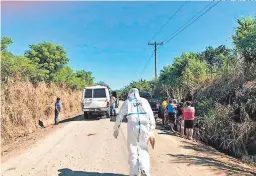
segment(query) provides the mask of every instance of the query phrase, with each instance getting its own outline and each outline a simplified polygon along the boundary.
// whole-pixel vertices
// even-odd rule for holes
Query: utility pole
[[[157,45],[163,45],[163,42],[158,43],[155,41],[154,43],[150,43],[149,41],[148,45],[154,45],[155,59],[155,79],[157,79],[157,58],[156,54],[157,50]]]

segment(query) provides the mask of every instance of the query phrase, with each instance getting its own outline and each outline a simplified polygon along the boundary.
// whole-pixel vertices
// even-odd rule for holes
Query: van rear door
[[[85,90],[84,88],[83,97],[83,102],[84,108],[88,108],[91,104],[92,101],[93,89],[90,89],[86,88]]]
[[[85,89],[84,96],[84,108],[102,108],[107,107],[107,103],[108,101],[107,96],[108,98],[107,89],[103,88],[94,88],[92,89]]]

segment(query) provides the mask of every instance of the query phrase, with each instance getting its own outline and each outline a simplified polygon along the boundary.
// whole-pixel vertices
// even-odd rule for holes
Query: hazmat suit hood
[[[139,91],[137,88],[134,88],[130,89],[130,90],[128,94],[128,98],[131,99],[136,99],[134,98],[139,99],[140,98]]]

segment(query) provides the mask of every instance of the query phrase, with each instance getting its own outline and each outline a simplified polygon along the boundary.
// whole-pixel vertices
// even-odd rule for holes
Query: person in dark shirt
[[[61,110],[60,99],[61,98],[57,98],[55,105],[55,125],[59,124],[58,123],[59,114]]]
[[[185,101],[193,101],[193,96],[191,92],[192,91],[189,91],[186,96],[185,99]]]
[[[177,129],[178,131],[181,135],[182,138],[184,134],[184,120],[182,118],[183,113],[182,110],[184,103],[182,102],[180,102],[177,107],[177,119],[178,123],[177,124],[178,129]]]

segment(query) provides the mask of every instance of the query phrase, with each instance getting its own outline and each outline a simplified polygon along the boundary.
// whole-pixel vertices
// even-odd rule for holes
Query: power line
[[[185,27],[178,31],[178,30],[172,34],[176,34],[174,35],[170,38],[169,39],[165,39],[165,43],[168,43],[170,41],[186,29],[191,25],[196,22],[196,21],[210,10],[217,5],[220,1],[217,2],[210,7],[203,13],[200,15],[195,19],[187,25]],[[192,19],[197,15],[199,14],[213,2],[213,1],[210,3],[203,9],[192,18]],[[186,23],[184,24],[186,24],[190,21],[191,21],[191,19]],[[183,24],[182,28],[184,26]]]
[[[211,2],[207,4],[204,8],[197,13],[184,24],[178,29],[173,33],[172,32],[172,36],[174,34],[185,26],[190,22],[198,15],[202,12],[215,1],[211,1]],[[163,41],[166,42],[166,40],[169,40],[167,38]]]
[[[175,16],[187,2],[186,0],[176,11],[170,18],[169,16],[169,18],[165,24],[161,27],[159,31],[155,33],[155,34],[150,41],[152,41],[165,27]]]
[[[155,33],[155,34],[152,38],[151,40],[153,40],[165,27],[175,16],[187,2],[186,0],[175,12],[167,21],[160,29],[159,31]],[[154,52],[153,52],[146,63],[142,70],[140,74],[144,74],[143,73],[149,64],[151,59],[152,59],[152,58],[154,54]],[[155,50],[157,49],[156,47]]]
[[[182,26],[171,35],[175,35],[168,39],[166,38],[164,41],[164,43],[168,43],[170,41],[186,29],[195,22],[201,17],[205,14],[220,2],[221,1],[218,1],[213,5],[210,7],[209,6],[215,1],[212,1],[208,4],[200,11],[189,20]],[[141,74],[144,72],[148,65],[150,61],[154,54],[154,52],[153,52],[148,61],[141,72]],[[160,32],[157,32],[157,33],[151,40],[159,33],[161,32],[161,31],[166,25],[169,21],[164,25],[164,26],[161,30],[160,28]],[[205,12],[200,15],[199,14],[204,11],[207,7],[209,7]],[[193,19],[198,15],[199,15],[194,21]],[[158,49],[163,45],[161,45],[156,49]],[[185,2],[183,5],[184,6]],[[190,22],[191,21],[193,22]],[[187,24],[189,25],[186,25]]]
[[[171,34],[173,35],[177,32],[183,28],[188,24],[197,16],[201,13],[213,3],[215,1],[211,1],[211,2],[207,4],[204,8],[197,13],[184,24],[178,29],[173,33]],[[167,38],[163,41],[165,42],[169,39]]]
[[[154,56],[154,52],[152,52],[152,53],[145,65],[142,70],[140,74],[142,75],[149,64],[149,63],[153,57]]]

